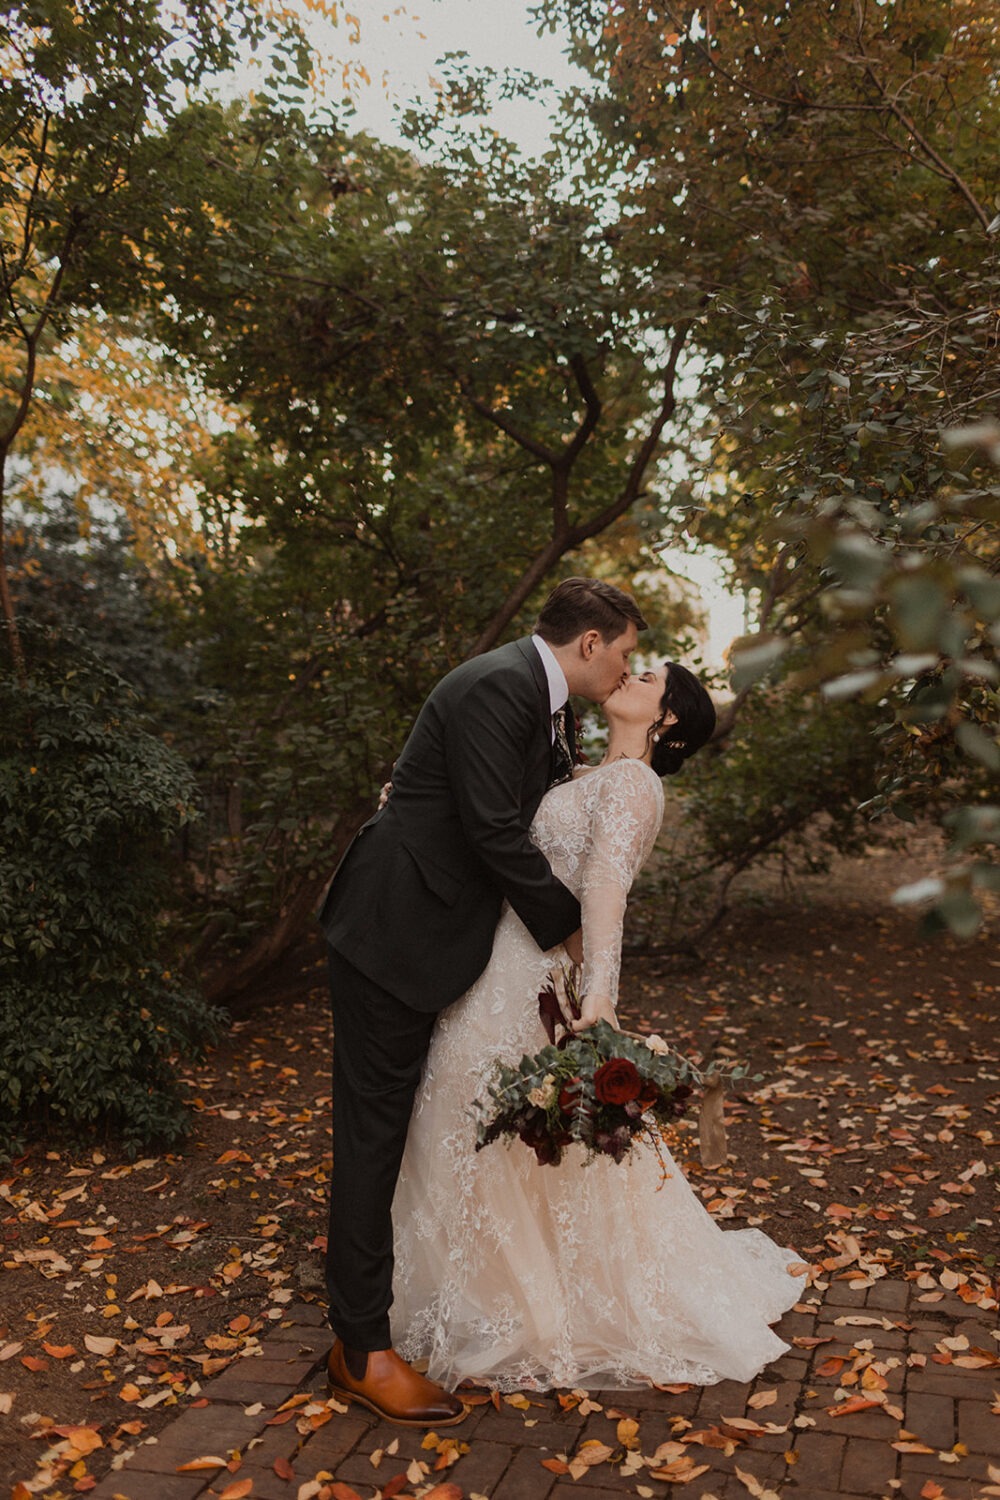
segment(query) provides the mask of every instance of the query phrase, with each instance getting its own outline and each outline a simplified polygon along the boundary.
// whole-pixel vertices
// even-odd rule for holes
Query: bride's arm
[[[616,1026],[615,1007],[617,999],[623,923],[629,889],[651,850],[663,816],[662,793],[646,767],[637,762],[625,762],[602,776],[593,821],[591,847],[584,867],[581,897],[584,960],[582,986],[582,1014],[573,1029],[579,1031],[603,1018]]]

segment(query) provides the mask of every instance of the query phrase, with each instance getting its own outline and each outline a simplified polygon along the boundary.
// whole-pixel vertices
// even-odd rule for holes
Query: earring
[[[659,743],[660,739],[659,731],[653,734],[653,743]]]

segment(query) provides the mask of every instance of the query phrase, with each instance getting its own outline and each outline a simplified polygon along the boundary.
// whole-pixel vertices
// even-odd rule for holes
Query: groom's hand
[[[597,994],[587,994],[583,1000],[580,1018],[571,1023],[571,1028],[574,1033],[579,1033],[594,1025],[601,1020],[607,1021],[615,1030],[620,1029],[614,1005],[609,996]]]
[[[577,930],[564,940],[563,945],[571,963],[579,967],[583,966],[584,956],[583,951],[582,928]]]

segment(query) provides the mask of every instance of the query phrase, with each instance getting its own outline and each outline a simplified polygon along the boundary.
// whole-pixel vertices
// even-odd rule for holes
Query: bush
[[[25,1137],[59,1126],[116,1133],[129,1153],[152,1143],[175,1144],[184,1134],[185,1112],[171,1063],[175,1053],[195,1054],[215,1031],[219,1016],[160,960],[160,913],[166,886],[164,848],[170,837],[193,816],[193,782],[183,760],[143,727],[133,692],[80,642],[32,627],[24,633],[28,680],[17,681],[6,631],[0,633],[0,1152],[12,1152]]]
[[[784,685],[759,684],[747,699],[731,731],[690,762],[681,777],[666,783],[669,808],[653,865],[637,882],[630,931],[633,945],[669,951],[694,951],[725,913],[733,883],[749,868],[777,860],[785,873],[826,871],[833,854],[859,854],[870,836],[869,820],[861,806],[874,795],[879,765],[878,740],[874,732],[884,717],[876,706],[856,704],[834,706]]]

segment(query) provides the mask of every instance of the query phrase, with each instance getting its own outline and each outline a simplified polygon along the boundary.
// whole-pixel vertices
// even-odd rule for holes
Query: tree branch
[[[876,76],[870,65],[866,63],[865,75],[878,92],[886,110],[896,118],[936,168],[941,176],[948,180],[966,201],[985,230],[989,227],[990,217],[960,174],[940,155],[918,128],[916,124],[890,95],[884,84]]]
[[[458,376],[458,382],[463,394],[476,411],[508,435],[523,448],[541,461],[554,468],[558,465],[563,455],[521,431],[503,412],[492,407],[484,400],[475,394],[467,377]]]

